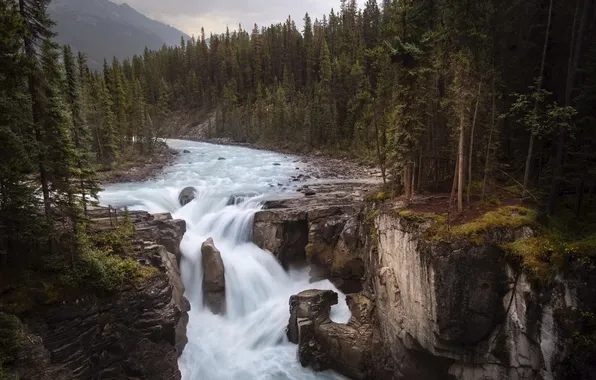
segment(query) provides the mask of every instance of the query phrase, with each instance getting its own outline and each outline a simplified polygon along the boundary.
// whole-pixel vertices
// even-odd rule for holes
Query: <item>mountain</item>
[[[147,17],[126,4],[117,4],[107,0],[53,0],[48,9],[50,16],[57,24],[54,29],[57,34],[56,40],[61,44],[69,44],[75,50],[87,53],[90,67],[98,68],[102,66],[104,57],[110,61],[114,55],[120,59],[142,53],[146,45],[151,49],[158,49],[165,45],[178,45],[182,37],[189,39],[188,35],[177,29]]]

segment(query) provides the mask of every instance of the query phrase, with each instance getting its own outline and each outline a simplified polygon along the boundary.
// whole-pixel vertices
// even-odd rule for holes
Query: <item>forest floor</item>
[[[120,158],[121,159],[110,168],[100,168],[97,172],[97,179],[102,185],[127,182],[138,182],[148,180],[153,178],[157,175],[167,166],[172,163],[179,154],[176,150],[165,147],[159,147],[152,155],[141,155],[136,152],[131,152]]]

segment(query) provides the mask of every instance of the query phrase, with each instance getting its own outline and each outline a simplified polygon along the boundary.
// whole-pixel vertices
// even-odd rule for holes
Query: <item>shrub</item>
[[[1,312],[0,313],[0,380],[11,380],[15,378],[3,369],[4,364],[12,362],[15,358],[17,352],[23,343],[23,334],[21,325],[19,321],[15,316]]]

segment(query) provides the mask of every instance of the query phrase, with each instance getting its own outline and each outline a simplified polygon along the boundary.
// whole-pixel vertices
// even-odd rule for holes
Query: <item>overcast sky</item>
[[[313,20],[329,12],[331,8],[339,9],[340,0],[114,0],[119,3],[125,2],[135,9],[148,16],[171,25],[191,35],[199,36],[201,27],[205,28],[207,35],[211,32],[224,32],[227,25],[232,29],[236,29],[240,22],[245,29],[251,30],[254,23],[262,26],[285,21],[290,14],[301,29],[304,14],[308,12]]]

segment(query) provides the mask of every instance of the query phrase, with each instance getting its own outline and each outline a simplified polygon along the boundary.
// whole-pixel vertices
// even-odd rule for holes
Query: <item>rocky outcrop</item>
[[[138,223],[135,225],[135,229],[138,236],[148,241],[153,241],[158,244],[164,246],[166,250],[174,255],[178,264],[180,263],[181,257],[180,244],[186,230],[186,221],[179,219],[174,220],[169,212],[164,214],[155,214],[151,216],[151,220],[147,223]]]
[[[181,206],[184,206],[189,203],[193,200],[195,199],[196,191],[197,190],[193,187],[185,187],[180,193],[178,198]]]
[[[554,314],[566,313],[577,307],[571,283],[559,280],[558,285],[548,289],[539,289],[529,280],[523,270],[512,263],[499,248],[498,243],[514,239],[516,234],[527,234],[529,231],[496,231],[481,245],[474,245],[464,241],[433,243],[423,236],[424,227],[391,213],[382,213],[375,220],[377,235],[376,257],[367,263],[367,270],[377,301],[377,326],[390,358],[407,358],[396,362],[400,372],[391,378],[420,376],[418,360],[414,358],[420,354],[442,360],[442,365],[437,368],[434,378],[452,378],[465,380],[488,379],[554,379],[557,368],[566,354],[566,332],[552,320]]]
[[[173,229],[184,234],[184,225],[163,215],[157,220],[147,213],[131,212],[131,219],[145,231],[138,235],[133,248],[126,254],[135,260],[155,269],[155,273],[138,284],[128,286],[114,293],[102,294],[90,292],[68,295],[66,300],[57,303],[47,302],[43,308],[34,308],[19,316],[26,336],[23,344],[10,369],[21,379],[41,380],[104,379],[143,379],[172,380],[182,378],[176,362],[186,343],[186,327],[190,305],[183,294],[184,290],[175,256],[162,245],[156,243],[164,224],[171,224]],[[91,210],[90,214],[102,217],[106,210]]]
[[[203,304],[215,314],[224,315],[226,309],[225,286],[225,270],[220,251],[214,245],[213,239],[210,238],[203,243],[201,248],[203,272],[203,280],[202,284],[203,294]]]
[[[254,197],[258,196],[259,194],[255,192],[247,192],[249,193],[244,193],[234,194],[228,197],[227,206],[233,205],[238,205],[243,203],[247,200]]]
[[[365,294],[356,294],[348,295],[346,300],[352,313],[350,321],[346,324],[335,323],[330,320],[331,306],[338,303],[338,294],[332,291],[314,290],[306,290],[290,298],[290,317],[288,327],[288,337],[291,342],[298,344],[298,356],[302,366],[309,366],[318,371],[333,369],[352,379],[368,379],[371,375],[372,364],[371,349],[373,333],[373,303]]]
[[[343,187],[332,188],[318,187],[316,196],[304,197],[280,201],[265,202],[264,210],[255,215],[253,231],[254,242],[261,248],[271,251],[285,268],[295,265],[310,265],[312,282],[328,278],[341,290],[348,293],[361,291],[364,269],[361,251],[364,247],[359,239],[363,202],[364,186],[357,184],[344,184]]]
[[[593,310],[596,299],[585,292],[586,282],[596,285],[595,275],[579,277],[557,275],[551,283],[544,285],[531,280],[518,262],[505,254],[500,245],[533,235],[530,228],[509,229],[499,228],[489,230],[484,237],[470,242],[465,239],[434,239],[427,231],[429,226],[423,221],[402,216],[394,209],[373,209],[358,197],[334,198],[322,192],[314,197],[268,202],[255,219],[255,239],[258,245],[273,252],[282,263],[302,256],[310,267],[312,280],[329,279],[346,293],[366,291],[376,304],[364,336],[349,329],[350,325],[337,325],[328,320],[327,310],[333,302],[333,296],[318,292],[301,294],[292,298],[292,318],[288,326],[289,338],[299,344],[299,356],[304,364],[317,369],[333,368],[349,377],[388,380],[420,378],[427,379],[471,380],[488,379],[494,380],[559,379],[565,372],[579,374],[577,369],[570,371],[569,366],[580,366],[582,371],[594,371],[582,363],[575,364],[571,350],[575,325],[584,310]],[[364,363],[351,370],[339,354],[350,358],[347,363]],[[347,354],[343,347],[358,347],[358,354]],[[355,336],[366,345],[356,344]],[[361,356],[375,359],[358,361]]]

